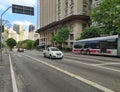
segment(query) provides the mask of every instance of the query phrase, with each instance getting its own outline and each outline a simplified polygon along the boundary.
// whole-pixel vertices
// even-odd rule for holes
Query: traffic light
[[[0,27],[0,31],[3,32],[4,32],[4,26],[2,26],[2,30],[0,25]]]

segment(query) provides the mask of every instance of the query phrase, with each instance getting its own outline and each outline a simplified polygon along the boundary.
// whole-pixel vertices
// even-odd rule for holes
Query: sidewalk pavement
[[[12,87],[11,74],[10,69],[9,58],[9,54],[7,53],[2,53],[2,62],[1,59],[1,53],[0,56],[0,92],[12,92]]]

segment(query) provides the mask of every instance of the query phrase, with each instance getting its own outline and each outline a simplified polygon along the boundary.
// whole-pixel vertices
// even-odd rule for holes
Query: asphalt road
[[[120,58],[110,57],[96,56],[90,55],[90,56],[74,54],[70,53],[65,53],[63,59],[54,59],[44,58],[42,52],[36,51],[25,51],[24,53],[20,53],[16,52],[12,53],[11,56],[13,63],[14,69],[16,76],[17,84],[19,92],[120,92]]]

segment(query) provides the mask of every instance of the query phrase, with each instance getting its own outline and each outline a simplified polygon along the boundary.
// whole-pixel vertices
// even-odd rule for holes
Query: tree
[[[27,49],[32,49],[34,45],[34,41],[29,39],[28,39],[26,40],[25,40],[21,42],[23,44],[20,44],[21,47]]]
[[[17,43],[16,40],[15,40],[12,38],[8,38],[6,42],[7,45],[10,49],[12,52],[13,47],[16,46]]]
[[[22,46],[22,41],[18,41],[17,46],[17,48],[21,48]]]
[[[92,22],[95,22],[99,24],[97,25],[103,26],[104,33],[107,34],[119,34],[120,32],[119,28],[120,22],[120,0],[103,0],[103,1],[99,6],[98,8],[93,10],[91,14],[91,18]]]
[[[84,39],[88,38],[99,37],[101,33],[98,28],[94,27],[88,27],[86,28],[85,28],[81,34],[81,36],[76,40]]]
[[[60,28],[62,29],[59,29],[57,33],[53,36],[51,40],[52,42],[56,42],[59,43],[60,47],[62,47],[62,44],[68,39],[70,32],[69,30],[65,28]]]

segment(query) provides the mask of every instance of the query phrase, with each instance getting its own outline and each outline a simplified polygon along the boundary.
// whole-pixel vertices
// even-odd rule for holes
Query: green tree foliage
[[[13,47],[16,46],[17,43],[16,40],[12,39],[14,38],[10,38],[6,40],[6,43],[7,45],[10,49],[12,52]]]
[[[32,40],[28,40],[30,39],[22,41],[22,48],[29,49],[33,49],[34,47],[34,41]]]
[[[86,28],[85,28],[81,34],[80,38],[79,38],[76,40],[84,39],[88,38],[99,37],[101,33],[100,32],[98,28],[94,27],[88,27]]]
[[[22,41],[18,41],[17,46],[17,48],[21,48],[22,46]]]
[[[65,28],[60,28],[62,29],[59,29],[57,33],[52,37],[51,41],[54,42],[59,43],[61,45],[68,39],[70,32],[69,30]]]
[[[57,42],[57,35],[56,33],[53,37],[52,35],[51,42],[54,43],[52,42]]]
[[[102,24],[104,32],[106,34],[112,34],[110,33],[115,34],[120,34],[120,29],[119,31],[120,27],[119,29],[120,21],[120,0],[103,0],[103,1],[99,6],[98,8],[93,10],[91,14],[92,23],[93,22],[97,22],[99,26],[100,25],[101,26]]]
[[[26,39],[28,40],[20,41],[18,42],[17,47],[20,48],[29,49],[33,49],[34,47],[34,41],[32,40]]]

